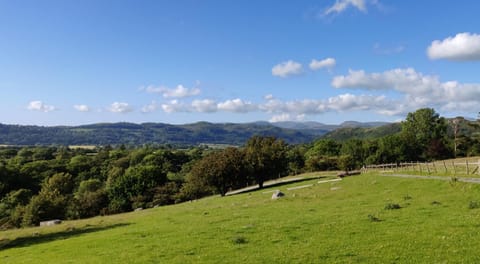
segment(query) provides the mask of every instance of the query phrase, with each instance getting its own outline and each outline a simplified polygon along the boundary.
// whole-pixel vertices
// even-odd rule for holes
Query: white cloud
[[[328,15],[334,13],[340,13],[344,11],[349,7],[351,6],[363,12],[367,12],[366,4],[365,0],[336,0],[334,4],[330,7],[329,7],[325,10],[324,15]]]
[[[194,100],[191,104],[192,107],[194,111],[199,112],[204,112],[208,113],[215,112],[218,110],[217,107],[217,105],[215,101],[210,99],[205,99],[201,100]]]
[[[45,104],[41,101],[31,101],[27,107],[28,110],[38,111],[45,112],[50,112],[58,109],[54,106]]]
[[[363,71],[354,71],[350,70],[348,75],[344,76],[337,76],[332,79],[332,86],[339,88],[355,88],[371,90],[392,90],[398,92],[404,96],[401,101],[396,102],[382,113],[387,114],[396,114],[405,113],[421,107],[433,107],[446,110],[451,109],[453,105],[460,111],[472,111],[467,107],[473,103],[480,104],[480,83],[472,84],[461,83],[454,81],[441,82],[437,76],[427,75],[417,72],[411,67],[406,69],[395,69],[379,73],[366,73]]]
[[[125,113],[132,112],[133,110],[131,106],[127,103],[123,102],[115,102],[110,105],[110,106],[107,110],[113,113]]]
[[[221,110],[231,112],[244,113],[253,111],[257,110],[257,106],[250,102],[246,102],[238,98],[231,100],[227,100],[218,104],[218,109]]]
[[[428,57],[431,59],[444,59],[458,61],[465,61],[480,60],[480,35],[476,34],[466,33],[460,33],[453,37],[449,37],[443,40],[436,40],[431,43],[427,50]]]
[[[151,102],[151,103],[142,107],[141,112],[144,113],[148,113],[156,111],[159,107],[159,105],[154,101]]]
[[[283,62],[274,66],[272,69],[272,75],[284,78],[289,77],[287,76],[297,75],[301,74],[303,71],[302,66],[300,63],[289,60],[290,61]]]
[[[272,94],[268,94],[264,96],[265,101],[266,100],[270,100],[274,99],[274,96]]]
[[[149,86],[143,89],[144,90],[148,93],[155,93],[162,94],[163,97],[168,98],[182,98],[194,96],[200,94],[200,89],[195,87],[193,88],[187,88],[182,85],[178,85],[177,87],[173,88],[169,88],[165,86],[153,87],[155,86]]]
[[[305,119],[305,115],[303,114],[297,115],[293,115],[286,113],[281,114],[272,116],[269,122],[275,123],[276,122],[295,121],[304,121]]]
[[[318,70],[324,68],[330,69],[336,66],[336,60],[333,58],[327,58],[322,60],[317,60],[313,59],[309,65],[310,69],[313,70]]]
[[[90,110],[90,108],[86,105],[82,104],[80,105],[75,105],[73,106],[75,110],[76,109],[77,111],[84,112],[89,112]]]
[[[167,113],[184,112],[189,112],[189,110],[186,106],[185,104],[181,103],[177,100],[171,100],[170,102],[162,104],[161,107],[163,111]]]

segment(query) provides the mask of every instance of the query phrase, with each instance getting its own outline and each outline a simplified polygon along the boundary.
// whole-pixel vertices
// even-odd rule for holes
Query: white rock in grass
[[[277,199],[281,197],[285,196],[285,194],[278,190],[272,194],[272,199]]]

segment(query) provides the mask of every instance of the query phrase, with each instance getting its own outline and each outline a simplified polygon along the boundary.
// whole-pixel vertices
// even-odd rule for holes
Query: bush
[[[471,209],[476,209],[480,208],[480,202],[476,201],[470,201],[469,204],[468,208]]]
[[[248,242],[247,239],[241,236],[237,237],[236,237],[232,239],[232,242],[235,244],[244,244]]]

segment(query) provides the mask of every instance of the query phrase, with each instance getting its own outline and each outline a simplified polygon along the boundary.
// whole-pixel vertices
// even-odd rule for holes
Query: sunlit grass
[[[100,217],[78,221],[68,221],[53,227],[20,229],[1,232],[0,237],[3,248],[0,252],[0,262],[5,263],[265,263],[269,262],[290,263],[440,263],[445,262],[460,263],[474,263],[479,261],[480,209],[472,205],[480,204],[480,186],[457,182],[381,177],[367,174],[345,178],[341,181],[317,183],[324,179],[314,179],[227,197],[210,197],[192,202],[112,216]],[[271,190],[280,189],[286,196],[276,200],[271,200]],[[287,188],[310,185],[313,186],[292,190]]]

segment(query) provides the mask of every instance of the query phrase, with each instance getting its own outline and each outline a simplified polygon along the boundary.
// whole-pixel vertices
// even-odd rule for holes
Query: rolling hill
[[[206,144],[217,144],[242,145],[251,137],[255,135],[266,136],[274,136],[282,139],[291,144],[308,143],[319,137],[336,129],[347,127],[352,128],[374,128],[385,123],[363,123],[351,121],[336,125],[327,125],[315,122],[282,122],[276,123],[258,122],[238,124],[232,123],[219,123],[199,122],[190,124],[178,125],[159,123],[144,123],[140,124],[130,123],[104,123],[76,126],[51,126],[53,127],[12,125],[0,124],[0,144],[7,145],[119,145],[168,144],[180,146]]]
[[[0,258],[3,263],[445,263],[479,263],[480,244],[475,242],[479,234],[478,224],[480,192],[478,184],[432,180],[383,177],[377,174],[366,174],[333,182],[327,178],[312,178],[306,181],[270,187],[263,190],[225,197],[210,197],[191,202],[116,215],[73,221],[66,221],[58,226],[29,228],[3,231],[0,235]],[[279,188],[286,196],[276,200],[271,200],[272,192]],[[319,177],[324,174],[319,173],[313,176]]]
[[[176,125],[157,123],[145,123],[141,124],[125,123],[105,123],[77,126],[58,126],[52,127],[32,126],[10,125],[0,124],[0,144],[11,145],[118,145],[122,144],[131,145],[154,144],[191,145],[206,144],[220,144],[243,145],[252,135],[273,136],[282,139],[289,143],[304,143],[312,141],[316,136],[300,130],[281,128],[269,124],[257,123],[235,124],[230,123],[216,124],[205,122],[199,122],[194,124]]]

